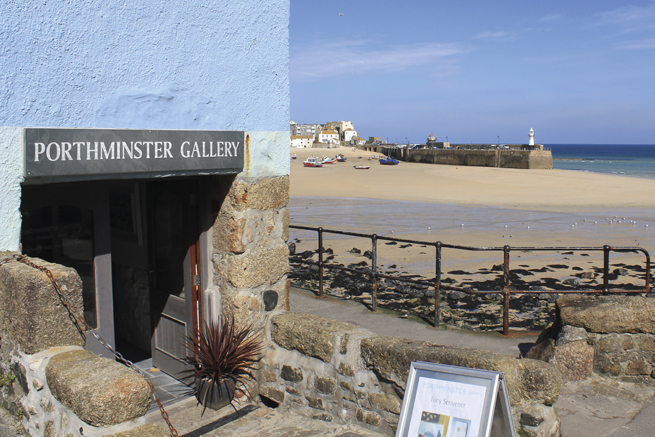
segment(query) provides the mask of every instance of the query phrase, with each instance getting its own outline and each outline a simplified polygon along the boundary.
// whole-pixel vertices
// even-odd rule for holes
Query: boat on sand
[[[398,165],[399,163],[399,161],[392,157],[385,157],[379,159],[379,163],[382,165]]]
[[[305,167],[322,167],[322,165],[323,165],[320,159],[316,157],[310,157],[303,161],[304,168]]]

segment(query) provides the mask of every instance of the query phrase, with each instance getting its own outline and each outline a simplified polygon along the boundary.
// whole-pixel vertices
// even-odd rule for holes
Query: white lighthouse
[[[534,131],[532,127],[529,132],[529,146],[533,146],[535,145],[534,140]]]

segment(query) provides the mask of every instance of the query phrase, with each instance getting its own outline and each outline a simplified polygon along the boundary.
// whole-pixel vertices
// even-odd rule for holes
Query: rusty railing
[[[564,294],[613,294],[617,293],[640,294],[650,292],[651,273],[649,252],[640,247],[612,247],[608,245],[597,247],[512,247],[508,245],[500,247],[477,247],[449,244],[439,241],[435,242],[406,239],[322,228],[296,225],[289,225],[293,229],[315,231],[318,235],[318,261],[307,260],[298,258],[290,258],[291,262],[301,264],[317,265],[319,272],[319,289],[318,294],[321,298],[324,293],[324,268],[346,271],[369,276],[372,281],[372,294],[371,311],[377,311],[378,278],[383,278],[395,281],[435,287],[434,327],[438,327],[441,322],[440,306],[442,290],[460,291],[469,294],[478,294],[501,293],[503,297],[503,335],[509,335],[509,318],[510,300],[512,294],[541,294],[545,293]],[[557,252],[595,251],[603,253],[603,279],[602,288],[548,291],[538,290],[511,290],[510,269],[510,254],[513,251]],[[503,252],[503,285],[501,290],[473,290],[442,283],[442,248],[467,251],[486,252]],[[433,281],[418,280],[379,273],[377,267],[377,243],[380,240],[431,246],[435,248],[435,276]],[[323,259],[323,237],[326,233],[331,234],[371,239],[371,267],[370,271],[326,263]],[[645,283],[643,289],[610,289],[610,252],[625,253],[643,253],[645,260]]]

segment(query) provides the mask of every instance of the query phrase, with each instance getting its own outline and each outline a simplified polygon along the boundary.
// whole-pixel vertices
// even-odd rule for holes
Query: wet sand
[[[643,248],[652,253],[655,248],[655,180],[561,170],[524,170],[450,166],[401,162],[398,166],[381,166],[377,161],[367,159],[375,153],[338,149],[293,149],[291,153],[299,157],[291,162],[291,223],[418,240],[476,247],[601,247],[605,245]],[[602,252],[593,250],[536,252],[514,249],[511,254],[512,269],[540,269],[549,265],[568,266],[548,273],[560,280],[579,277],[581,272],[594,272],[603,265]],[[434,276],[435,252],[434,247],[409,246],[381,241],[378,245],[379,266],[394,265],[406,272]],[[443,270],[472,272],[503,263],[503,251],[479,252],[443,249]],[[334,261],[345,264],[364,260],[361,254],[350,253],[351,249],[370,250],[371,243],[367,239],[326,236],[326,247],[334,249]],[[304,168],[301,161],[308,156],[333,156],[342,152],[349,161],[316,168]],[[292,230],[290,235],[300,251],[316,249],[316,233]],[[611,254],[612,269],[645,263],[643,254]],[[355,170],[352,166],[361,163],[372,166],[369,170]],[[630,281],[644,285],[636,277]]]

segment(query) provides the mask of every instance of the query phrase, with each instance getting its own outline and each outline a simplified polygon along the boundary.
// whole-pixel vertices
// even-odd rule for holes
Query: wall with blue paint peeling
[[[149,0],[75,0],[66,2],[45,0],[3,1],[0,7],[0,37],[3,51],[0,61],[0,126],[25,126],[285,131],[289,129],[288,36],[289,0],[232,0],[185,2],[173,2]]]

